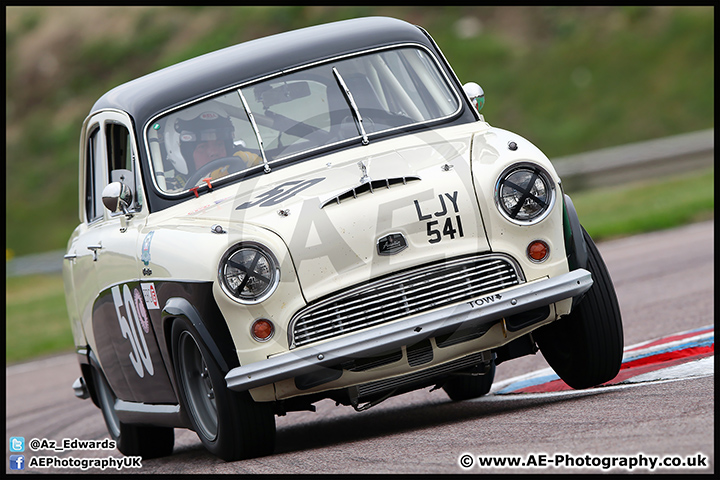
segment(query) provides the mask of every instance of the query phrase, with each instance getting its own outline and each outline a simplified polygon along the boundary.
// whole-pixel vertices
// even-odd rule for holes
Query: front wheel
[[[172,326],[172,345],[173,359],[182,403],[188,414],[194,429],[204,446],[213,454],[227,461],[231,461],[271,454],[274,448],[275,432],[275,422],[272,407],[269,403],[254,402],[248,392],[235,392],[227,389],[223,374],[194,329],[183,319],[177,319]]]
[[[170,427],[164,427],[144,426],[127,424],[120,421],[114,408],[116,397],[99,368],[93,365],[92,370],[93,382],[96,390],[98,402],[104,417],[109,434],[116,443],[117,449],[126,456],[140,456],[146,459],[155,458],[169,455],[173,452],[174,440],[174,429]]]
[[[621,366],[623,353],[623,331],[620,312],[615,291],[607,269],[596,246],[587,232],[583,229],[583,235],[588,249],[588,270],[592,273],[593,284],[580,302],[569,315],[537,330],[533,334],[539,348],[547,362],[564,382],[574,389],[582,389],[598,385],[611,380],[617,375]]]

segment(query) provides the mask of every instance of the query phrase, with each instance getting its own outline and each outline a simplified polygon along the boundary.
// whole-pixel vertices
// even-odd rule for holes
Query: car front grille
[[[400,272],[378,280],[369,282],[309,306],[297,313],[290,323],[289,342],[292,348],[306,345],[427,311],[457,303],[500,290],[524,282],[519,267],[507,256],[495,254],[460,257]]]

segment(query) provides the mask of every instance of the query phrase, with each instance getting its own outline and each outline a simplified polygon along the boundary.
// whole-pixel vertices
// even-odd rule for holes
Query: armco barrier
[[[589,188],[626,183],[647,178],[678,174],[712,166],[714,161],[714,129],[706,130],[598,150],[570,156],[557,158],[551,160],[562,180],[564,190],[570,193]]]

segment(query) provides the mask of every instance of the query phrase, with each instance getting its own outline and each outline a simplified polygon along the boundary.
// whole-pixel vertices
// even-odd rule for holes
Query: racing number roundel
[[[142,333],[143,327],[141,323],[142,321],[138,313],[134,299],[128,286],[124,284],[121,298],[120,287],[116,286],[111,289],[116,312],[122,335],[130,341],[132,351],[129,355],[130,360],[137,374],[143,379],[145,370],[151,375],[155,373],[145,338]],[[123,316],[120,310],[123,306],[125,311],[130,318],[130,320]]]

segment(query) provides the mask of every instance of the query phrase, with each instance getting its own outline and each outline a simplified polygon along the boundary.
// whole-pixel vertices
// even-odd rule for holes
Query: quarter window
[[[137,186],[133,165],[133,153],[131,138],[128,129],[123,125],[117,123],[109,122],[105,124],[105,131],[109,178],[107,183],[114,182],[120,182],[129,186],[134,194],[134,205],[131,206],[131,210],[136,208],[138,203]]]
[[[102,176],[99,170],[101,156],[98,139],[101,131],[97,125],[90,134],[86,145],[85,184],[85,202],[86,220],[90,223],[102,217],[103,213],[103,206],[101,200],[102,180]]]
[[[116,113],[101,113],[93,120],[98,123],[92,124],[87,130],[85,174],[84,184],[84,203],[85,217],[88,223],[94,222],[104,217],[105,208],[102,202],[102,192],[107,185],[112,182],[121,182],[128,186],[133,193],[133,202],[130,206],[131,211],[140,211],[143,203],[140,189],[141,183],[138,172],[134,165],[135,157],[132,137],[126,125],[119,120]]]

